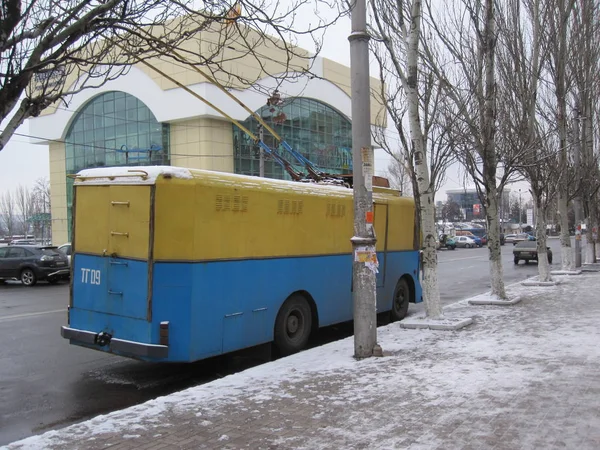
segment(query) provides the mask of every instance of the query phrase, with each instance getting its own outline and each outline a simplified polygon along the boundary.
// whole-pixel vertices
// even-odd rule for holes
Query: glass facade
[[[302,98],[286,99],[280,106],[265,106],[256,112],[270,126],[296,151],[300,153],[323,171],[338,174],[348,174],[352,172],[352,155],[351,122],[344,115],[327,105],[314,99]],[[233,124],[234,156],[234,173],[259,176],[259,148],[245,132]],[[265,154],[265,176],[270,178],[291,179],[286,171],[269,156]],[[280,146],[275,150],[292,164],[296,170],[306,172],[293,156]],[[258,136],[258,121],[251,115],[241,124]],[[276,141],[267,130],[264,130],[264,142],[269,148],[275,149]]]
[[[101,94],[91,100],[80,109],[70,126],[65,139],[66,163],[66,174],[74,174],[83,169],[108,166],[169,165],[169,136],[170,132],[169,125],[159,123],[149,109],[137,98],[123,92],[114,91]],[[67,177],[67,199],[69,239],[71,239],[73,180]]]

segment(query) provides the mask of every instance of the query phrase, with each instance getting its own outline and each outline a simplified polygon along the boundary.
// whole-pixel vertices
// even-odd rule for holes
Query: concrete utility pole
[[[351,12],[351,33],[349,37],[350,44],[351,72],[352,134],[353,156],[354,229],[354,235],[351,240],[353,247],[353,292],[354,340],[355,358],[365,358],[373,356],[377,340],[376,317],[376,277],[377,265],[375,249],[376,242],[373,225],[372,179],[373,175],[373,150],[371,146],[370,119],[369,49],[369,36],[366,30],[366,0],[354,0]]]
[[[580,120],[579,102],[576,98],[575,103],[573,125],[573,159],[575,171],[576,187],[577,191],[574,200],[575,230],[575,268],[581,267],[582,263],[581,240],[582,205],[581,192],[580,193],[581,186],[581,146],[579,122]]]

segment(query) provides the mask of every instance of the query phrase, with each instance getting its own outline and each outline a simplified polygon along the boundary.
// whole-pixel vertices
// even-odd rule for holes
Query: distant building
[[[461,209],[465,221],[481,220],[485,220],[485,212],[475,188],[471,188],[469,189],[461,189],[447,190],[446,193],[448,202],[449,201],[457,203]],[[510,210],[509,203],[510,195],[510,189],[504,188],[499,206],[499,217],[501,222],[506,222],[509,220]]]

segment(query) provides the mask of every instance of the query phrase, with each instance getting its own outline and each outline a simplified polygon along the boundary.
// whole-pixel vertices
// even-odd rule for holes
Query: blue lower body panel
[[[139,317],[144,305],[148,307],[147,287],[138,284],[143,277],[128,277],[130,285],[122,286],[124,292],[130,293],[128,298],[137,305],[131,310],[126,304],[114,306],[114,299],[105,295],[107,305],[98,305],[99,299],[87,302],[78,298],[78,290],[74,289],[73,307],[70,312],[70,328],[109,333],[116,338],[156,345],[160,343],[160,322],[168,322],[168,358],[140,357],[147,360],[178,361],[193,361],[273,341],[276,316],[283,302],[294,292],[306,292],[316,305],[319,327],[352,320],[352,256],[348,255],[284,258],[254,260],[200,262],[156,262],[153,267],[150,317]],[[377,300],[378,312],[390,311],[395,287],[399,277],[407,276],[414,281],[415,301],[421,301],[421,290],[418,280],[418,251],[379,254],[380,270],[378,277]],[[90,347],[110,351],[108,347],[87,344]],[[133,317],[123,317],[125,311],[134,311]],[[146,297],[146,303],[138,306],[142,296]],[[86,256],[100,260],[109,258]],[[98,261],[94,267],[103,265]],[[81,295],[90,293],[82,290]],[[115,311],[107,311],[115,306]]]

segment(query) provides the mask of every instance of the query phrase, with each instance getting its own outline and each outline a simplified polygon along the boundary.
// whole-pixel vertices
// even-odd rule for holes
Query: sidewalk
[[[510,295],[522,295],[524,300],[513,306],[469,306],[466,300],[445,308],[446,317],[474,317],[474,324],[460,331],[403,330],[396,323],[378,329],[378,339],[387,356],[357,362],[353,358],[353,337],[342,340],[130,408],[10,444],[7,449],[241,449],[559,449],[600,449],[600,273],[585,273],[574,277],[554,277],[562,283],[553,287],[509,286]]]

